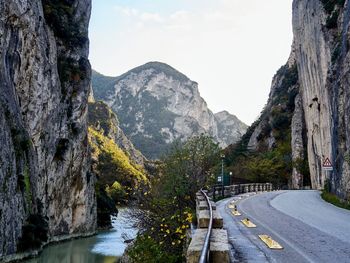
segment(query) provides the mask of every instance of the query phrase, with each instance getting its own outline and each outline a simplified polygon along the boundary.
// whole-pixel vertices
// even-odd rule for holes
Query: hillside
[[[97,72],[93,72],[92,81],[93,88],[96,99],[102,100],[108,104],[118,116],[122,129],[137,148],[148,158],[153,159],[158,158],[168,150],[170,144],[176,140],[184,141],[192,136],[204,133],[211,136],[223,147],[237,141],[246,130],[246,125],[235,116],[228,113],[213,114],[200,94],[197,83],[192,81],[183,74],[166,64],[157,62],[151,62],[133,69],[116,78],[104,77]]]

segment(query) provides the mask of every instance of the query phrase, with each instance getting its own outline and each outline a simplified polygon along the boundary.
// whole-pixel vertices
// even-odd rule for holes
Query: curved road
[[[338,208],[322,200],[318,191],[280,191],[253,195],[245,195],[224,200],[217,203],[217,207],[224,219],[224,226],[228,231],[230,242],[233,246],[232,253],[233,262],[279,262],[288,263],[288,262],[343,263],[350,262],[350,211]],[[269,250],[257,235],[264,234],[269,235],[283,246],[283,250]],[[228,205],[232,200],[236,200],[238,211],[243,215],[238,217],[233,217]],[[239,220],[247,217],[258,227],[247,229]]]

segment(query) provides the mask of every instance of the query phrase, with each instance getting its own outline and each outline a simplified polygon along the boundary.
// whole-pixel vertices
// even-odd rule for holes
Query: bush
[[[336,195],[331,193],[326,189],[324,191],[323,189],[321,196],[325,201],[330,203],[336,206],[341,208],[350,210],[350,202],[348,201],[343,201],[339,199]]]
[[[154,177],[150,188],[144,192],[143,201],[140,207],[144,207],[147,213],[141,217],[141,222],[143,229],[136,241],[134,246],[130,253],[131,256],[135,262],[185,262],[184,248],[186,237],[186,233],[193,221],[194,210],[195,206],[195,193],[209,181],[215,165],[217,164],[220,151],[217,145],[208,136],[202,135],[191,138],[187,143],[176,143],[173,147],[169,155],[163,158],[163,163],[159,169],[159,174]]]
[[[132,163],[128,156],[124,153],[114,141],[104,136],[101,132],[97,131],[91,127],[89,127],[89,142],[92,149],[93,157],[98,160],[96,171],[102,184],[112,185],[116,181],[120,182],[122,185],[135,186],[143,183],[147,183],[147,178],[145,172],[140,168]]]
[[[118,211],[116,207],[115,203],[106,192],[104,188],[98,183],[97,183],[95,187],[97,200],[97,224],[99,228],[110,228],[111,226],[111,215],[117,216]]]
[[[157,242],[149,236],[138,236],[132,249],[129,254],[130,258],[135,262],[149,263],[162,262],[173,263],[182,262],[182,258],[177,255],[174,255],[167,253],[163,246],[163,243]]]
[[[122,201],[122,200],[126,199],[127,196],[125,191],[123,187],[118,181],[114,182],[112,186],[107,186],[106,189],[107,194],[117,203]]]

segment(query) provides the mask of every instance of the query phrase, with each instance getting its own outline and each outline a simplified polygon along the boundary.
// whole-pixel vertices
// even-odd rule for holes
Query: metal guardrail
[[[207,202],[209,209],[210,220],[209,221],[208,229],[200,256],[199,263],[205,263],[209,262],[208,257],[209,257],[208,253],[209,255],[210,238],[212,230],[213,218],[213,211],[211,203],[209,198],[205,192],[201,189],[200,191],[205,198]]]
[[[223,195],[219,193],[224,193],[224,197],[226,196],[230,196],[238,194],[246,193],[250,192],[267,191],[272,191],[274,186],[270,183],[252,183],[248,184],[236,184],[228,186],[224,186],[224,190],[220,184],[220,186],[216,185],[213,187],[212,192],[208,195],[212,195],[215,200],[216,192],[218,197]]]

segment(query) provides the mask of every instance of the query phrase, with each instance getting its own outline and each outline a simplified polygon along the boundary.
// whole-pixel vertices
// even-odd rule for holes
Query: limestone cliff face
[[[89,174],[89,159],[87,133],[87,102],[91,71],[88,59],[88,44],[87,31],[91,5],[90,0],[69,0],[60,1],[44,0],[12,1],[0,0],[0,126],[0,258],[37,245],[32,239],[51,240],[94,232],[96,223],[96,206],[94,188],[94,177]],[[39,227],[43,228],[43,236],[32,237],[31,228],[34,222],[43,222]]]
[[[330,182],[332,191],[345,199],[350,199],[350,176],[349,149],[350,145],[349,136],[350,129],[349,124],[350,109],[349,104],[349,86],[350,74],[349,69],[350,59],[349,44],[350,36],[349,31],[350,1],[295,0],[293,6],[293,27],[295,42],[296,59],[298,68],[302,99],[307,129],[308,142],[307,144],[312,185],[316,189],[323,188],[326,180]],[[334,173],[328,173],[322,170],[322,163],[326,157],[331,159],[334,165]]]
[[[225,113],[221,113],[215,116],[208,108],[206,103],[200,95],[197,83],[190,80],[186,76],[165,64],[157,62],[151,62],[130,71],[117,78],[104,77],[97,73],[93,74],[93,87],[96,98],[104,101],[112,108],[119,118],[122,129],[135,145],[147,158],[157,158],[166,151],[170,143],[177,139],[184,140],[194,135],[205,133],[210,135],[222,146],[226,146],[238,140],[245,131],[247,127],[234,116]]]
[[[292,160],[294,168],[292,174],[291,187],[298,188],[303,185],[299,164],[300,160],[308,158],[308,163],[310,174],[311,186],[315,189],[322,189],[328,181],[331,191],[344,199],[350,200],[350,139],[350,103],[348,99],[350,91],[349,87],[350,81],[350,4],[349,0],[345,1],[309,0],[293,0],[293,22],[294,40],[291,57],[287,63],[289,67],[294,64],[297,69],[297,88],[292,114],[288,121],[290,125]],[[253,149],[257,149],[260,141],[264,141],[270,149],[273,144],[274,137],[266,127],[269,123],[264,115],[273,116],[273,109],[277,104],[273,103],[273,98],[280,85],[278,83],[283,75],[277,73],[273,81],[269,101],[250,138],[249,146]],[[333,173],[322,170],[322,164],[327,157],[331,160],[334,168]]]
[[[250,130],[253,131],[248,143],[248,147],[250,150],[263,152],[272,150],[278,147],[289,147],[290,154],[285,156],[292,167],[292,173],[289,182],[289,187],[295,189],[299,189],[308,184],[308,171],[303,171],[303,166],[307,161],[307,154],[305,154],[305,134],[306,130],[302,104],[302,98],[300,94],[300,87],[298,79],[298,72],[296,64],[294,47],[288,61],[276,74],[273,79],[268,101],[260,117],[253,125]]]

